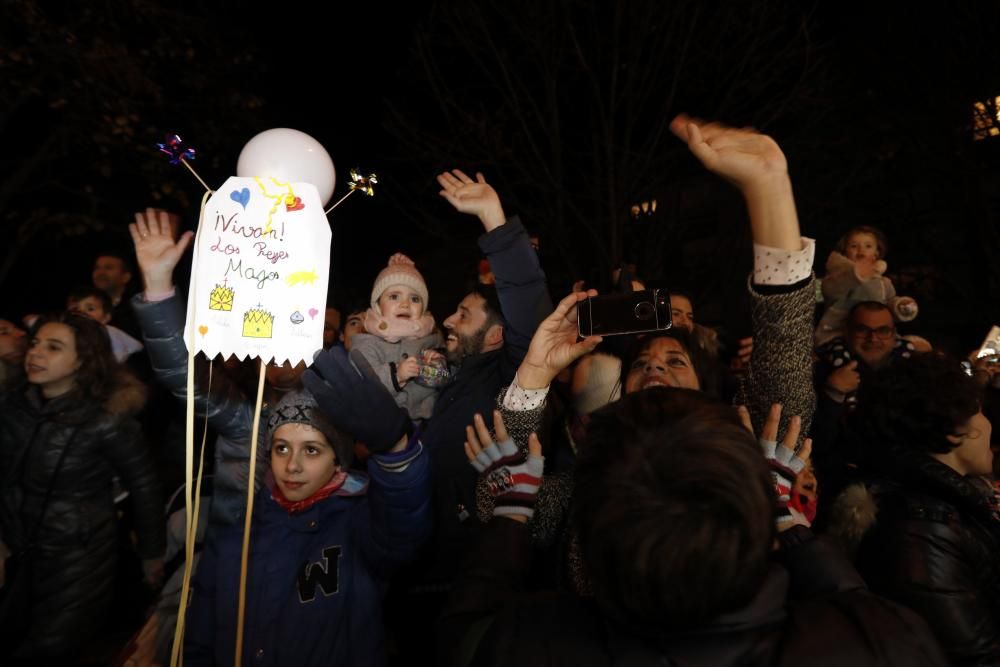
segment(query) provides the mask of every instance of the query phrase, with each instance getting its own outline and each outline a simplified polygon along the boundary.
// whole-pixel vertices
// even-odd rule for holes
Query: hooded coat
[[[144,444],[138,422],[130,416],[139,410],[145,401],[145,387],[131,376],[123,373],[104,402],[74,392],[45,401],[37,386],[23,386],[0,396],[0,540],[13,554],[26,547],[37,530],[31,576],[31,628],[16,652],[19,657],[65,656],[79,649],[101,629],[112,602],[117,554],[117,534],[112,479],[116,474],[130,492],[134,509],[138,556],[146,560],[162,556],[165,548],[162,495],[152,458]],[[52,494],[42,517],[46,493],[51,484]]]
[[[985,480],[963,476],[924,453],[896,449],[892,461],[872,468],[875,477],[866,483],[849,486],[833,503],[828,531],[857,553],[856,564],[872,591],[905,605],[922,614],[955,665],[1000,665],[1000,512],[996,504],[996,493]]]

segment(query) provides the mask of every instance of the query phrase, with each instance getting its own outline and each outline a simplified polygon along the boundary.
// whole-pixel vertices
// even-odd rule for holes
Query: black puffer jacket
[[[116,473],[131,492],[140,557],[146,559],[162,556],[165,546],[162,494],[152,460],[144,444],[138,423],[128,415],[141,407],[145,388],[132,378],[121,381],[104,405],[77,395],[66,395],[44,402],[37,387],[31,386],[1,396],[0,408],[0,540],[13,552],[19,551],[36,531],[47,491],[64,450],[66,455],[54,483],[51,498],[37,535],[32,584],[32,627],[17,651],[20,657],[43,658],[69,655],[94,636],[105,621],[112,600],[116,557],[116,520],[111,479]]]
[[[857,552],[857,567],[872,590],[922,613],[955,665],[1000,665],[1000,521],[994,514],[992,489],[986,481],[963,476],[925,454],[898,451],[892,465],[881,466],[879,480],[849,487],[838,499],[831,511],[831,532],[850,541],[861,537]]]

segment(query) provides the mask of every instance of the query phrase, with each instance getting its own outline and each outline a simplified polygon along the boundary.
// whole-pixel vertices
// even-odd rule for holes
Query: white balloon
[[[335,185],[335,168],[330,156],[321,144],[308,134],[289,128],[275,128],[259,133],[246,143],[239,156],[237,166],[237,177],[273,177],[283,182],[306,182],[315,186],[325,207],[332,197]]]

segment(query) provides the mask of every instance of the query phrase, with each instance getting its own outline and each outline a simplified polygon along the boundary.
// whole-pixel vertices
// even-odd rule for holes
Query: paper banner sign
[[[321,350],[329,272],[331,233],[316,187],[306,183],[284,183],[269,177],[251,178],[231,177],[207,200],[196,237],[184,340],[195,345],[192,352],[203,352],[210,358],[220,354],[268,361],[312,364],[314,352]]]

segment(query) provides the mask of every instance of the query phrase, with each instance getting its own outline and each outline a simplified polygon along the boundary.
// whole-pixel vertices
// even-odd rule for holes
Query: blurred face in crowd
[[[878,252],[878,243],[876,238],[873,234],[865,232],[856,232],[848,238],[845,249],[847,258],[855,262],[859,260],[867,260],[874,261],[879,259]]]
[[[287,423],[277,428],[272,438],[271,449],[271,468],[275,481],[285,498],[291,501],[300,501],[308,498],[328,483],[340,469],[332,446],[322,432],[308,424],[296,423]]]
[[[503,344],[502,329],[499,325],[487,326],[486,300],[478,294],[469,294],[460,303],[457,311],[444,321],[443,325],[447,333],[446,340],[447,359],[451,363],[459,363],[467,357],[500,348]]]
[[[947,437],[956,447],[946,455],[931,454],[963,475],[974,475],[978,476],[993,474],[993,453],[990,446],[990,442],[992,429],[990,420],[980,411],[975,414],[964,424],[960,426],[956,434]]]
[[[423,297],[411,287],[404,285],[394,285],[386,289],[380,296],[378,300],[379,310],[384,318],[390,319],[416,320],[422,316],[424,309]]]
[[[851,353],[871,368],[876,369],[880,367],[885,363],[893,349],[896,341],[896,332],[892,315],[887,309],[871,310],[864,308],[858,308],[854,313],[848,325],[848,348]]]
[[[811,460],[810,460],[803,469],[796,475],[792,491],[795,495],[799,496],[799,504],[804,507],[813,506],[816,504],[818,497],[818,483]]]
[[[21,329],[9,321],[0,318],[0,360],[20,363],[27,348],[27,342],[26,332]]]
[[[92,279],[94,286],[108,293],[113,298],[120,298],[131,278],[131,274],[127,269],[122,259],[111,256],[100,256],[96,260],[92,275]]]
[[[301,362],[294,367],[287,361],[280,365],[276,365],[273,363],[268,364],[265,374],[266,380],[271,387],[280,391],[286,391],[297,387],[300,379],[306,368],[305,363]]]
[[[328,307],[325,313],[323,337],[323,348],[329,348],[340,338],[341,314],[336,308]]]
[[[700,384],[693,364],[688,354],[679,341],[669,337],[658,337],[653,339],[640,353],[630,367],[625,384],[625,394],[657,386],[664,386],[700,390]]]
[[[672,322],[673,326],[687,330],[689,333],[694,331],[694,318],[693,307],[689,299],[685,296],[672,294],[670,297]]]
[[[364,323],[364,319],[365,315],[364,311],[357,311],[349,314],[340,335],[340,338],[346,350],[350,351],[352,346],[352,340],[355,334],[365,332]]]
[[[99,299],[90,295],[78,301],[70,301],[67,308],[85,315],[90,318],[103,324],[110,322],[111,314],[105,310],[103,305]]]
[[[41,387],[43,395],[48,398],[57,397],[71,390],[74,385],[76,374],[81,365],[76,349],[76,340],[73,330],[66,324],[51,322],[43,325],[32,340],[25,359],[25,369],[28,381]]]

